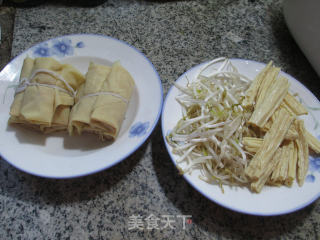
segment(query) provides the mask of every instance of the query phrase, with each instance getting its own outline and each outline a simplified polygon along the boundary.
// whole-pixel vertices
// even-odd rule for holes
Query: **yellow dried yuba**
[[[260,192],[267,181],[274,170],[276,166],[280,160],[282,155],[282,148],[277,148],[276,152],[275,153],[272,158],[268,161],[265,167],[263,172],[261,172],[261,176],[255,181],[254,180],[251,184],[251,190],[258,193]]]
[[[280,71],[280,68],[276,68],[272,67],[266,75],[261,82],[258,93],[256,98],[255,109],[255,110],[267,99],[269,99],[269,97],[268,95],[271,90],[271,89],[278,80],[277,81],[277,77]],[[266,97],[267,95],[267,98]]]
[[[266,123],[262,129],[262,131],[266,132],[269,131],[274,120],[280,109],[284,109],[286,110],[288,109],[284,108],[282,104],[281,104],[278,109],[269,119],[267,123]],[[298,138],[298,134],[294,125],[290,125],[290,126],[287,133],[286,132],[285,139],[288,140],[294,140]],[[286,112],[290,113],[292,116],[296,116],[291,112],[289,111]]]
[[[287,93],[289,88],[289,84],[287,79],[283,77],[279,77],[276,81],[274,81],[272,86],[270,86],[267,90],[262,92],[265,97],[261,101],[255,108],[249,121],[250,124],[257,126],[261,128],[266,124],[268,120],[280,105]]]
[[[288,168],[288,172],[287,177],[285,181],[285,185],[290,186],[292,185],[296,177],[297,161],[297,146],[295,142],[296,141],[291,141],[290,144],[291,146],[289,147],[294,149],[290,153]]]
[[[245,101],[251,103],[246,106],[254,110],[248,122],[253,126],[255,131],[266,133],[263,137],[244,137],[242,142],[246,151],[253,155],[245,171],[248,177],[253,181],[250,186],[252,191],[260,192],[264,184],[282,186],[283,185],[292,186],[295,178],[300,186],[302,186],[308,170],[309,162],[309,149],[316,153],[320,154],[320,142],[305,129],[303,120],[298,119],[298,116],[308,114],[307,110],[289,91],[289,83],[283,76],[278,77],[279,69],[272,66],[271,61],[260,73],[253,83],[255,91],[247,91]],[[282,149],[280,154],[278,149]]]
[[[243,102],[243,106],[246,107],[250,107],[254,105],[256,101],[259,91],[261,83],[266,76],[269,71],[272,67],[273,63],[271,60],[266,67],[257,75],[255,79],[249,87],[247,91]]]
[[[257,152],[253,157],[251,161],[245,171],[247,176],[254,181],[258,180],[263,174],[268,164],[284,139],[285,136],[289,128],[292,121],[293,121],[293,117],[285,110],[281,109],[277,117],[273,123],[271,128],[266,134],[262,143],[262,144]]]
[[[306,131],[305,129],[303,120],[296,120],[295,125],[297,126],[297,130],[299,134],[299,138],[296,140],[298,152],[297,155],[298,156],[297,161],[297,167],[298,165],[297,172],[297,179],[299,186],[302,186],[304,182],[305,177],[306,177],[309,165],[309,156],[308,143],[306,137]]]
[[[258,151],[261,146],[263,142],[263,140],[262,138],[250,137],[244,137],[242,143],[244,146],[245,150],[249,151],[247,152],[256,153]]]
[[[289,93],[287,93],[286,97],[285,97],[283,102],[285,106],[292,111],[295,115],[300,116],[298,115],[303,115],[308,114],[308,112],[306,108],[294,97]]]
[[[292,154],[294,150],[293,148],[292,141],[289,142],[291,143],[284,144],[282,148],[282,151],[280,159],[276,166],[276,167],[272,173],[270,180],[270,184],[278,185],[279,184],[283,184],[287,178],[288,172],[289,161]]]

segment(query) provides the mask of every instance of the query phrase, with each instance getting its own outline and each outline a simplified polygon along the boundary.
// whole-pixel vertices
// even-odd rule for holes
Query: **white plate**
[[[80,34],[60,37],[43,42],[27,50],[12,60],[3,70],[0,74],[0,94],[1,98],[0,109],[0,155],[11,164],[19,169],[28,173],[44,177],[55,178],[68,178],[86,175],[111,167],[127,157],[135,151],[144,143],[153,130],[160,116],[162,104],[162,87],[160,79],[151,62],[138,50],[124,42],[107,36],[97,35]],[[134,79],[136,85],[123,123],[116,141],[110,145],[100,142],[97,136],[88,134],[81,136],[69,136],[65,133],[58,133],[51,135],[45,135],[20,127],[8,126],[9,109],[13,99],[14,90],[10,87],[6,93],[4,103],[2,102],[5,91],[9,85],[18,80],[23,61],[27,55],[34,57],[48,56],[53,57],[64,63],[71,63],[83,73],[87,71],[90,61],[102,64],[108,64],[120,60],[121,64],[128,70]]]
[[[259,215],[278,215],[292,212],[302,208],[308,205],[317,199],[320,195],[320,158],[310,158],[310,166],[307,178],[303,187],[299,187],[296,183],[290,188],[286,187],[264,187],[260,194],[252,193],[246,188],[224,186],[224,194],[218,186],[206,183],[198,178],[200,171],[193,171],[191,175],[185,173],[184,177],[190,184],[204,196],[220,205],[232,210],[248,214]],[[290,91],[298,93],[305,106],[308,106],[309,114],[307,117],[303,117],[307,129],[315,136],[320,137],[320,103],[316,97],[305,87],[299,82],[288,74],[280,72],[288,78],[291,84]],[[181,93],[177,88],[171,87],[166,97],[162,112],[162,133],[165,137],[173,128],[182,115],[180,106],[174,98]],[[257,62],[237,59],[231,59],[232,63],[238,68],[239,72],[253,79],[257,74],[265,65]],[[192,68],[180,77],[177,81],[180,85],[185,86],[187,82],[186,75],[189,79],[193,79],[201,67],[202,64]],[[172,149],[164,139],[168,151],[174,164],[178,156],[172,153]]]

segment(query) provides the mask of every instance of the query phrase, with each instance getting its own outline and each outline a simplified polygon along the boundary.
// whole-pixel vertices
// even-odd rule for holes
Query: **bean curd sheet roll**
[[[15,96],[10,109],[10,113],[9,124],[19,124],[45,133],[66,130],[68,125],[70,110],[73,104],[76,90],[85,80],[84,76],[75,68],[71,65],[67,64],[62,64],[52,58],[38,58],[34,59],[27,57],[24,61],[20,76],[19,86],[16,89]]]
[[[118,134],[126,113],[127,109],[134,87],[134,80],[126,69],[122,67],[120,63],[116,62],[111,67],[107,66],[90,63],[88,71],[86,75],[86,80],[84,84],[82,84],[77,94],[76,102],[71,112],[68,130],[71,135],[75,130],[79,135],[83,132],[97,133],[102,140],[114,141]]]

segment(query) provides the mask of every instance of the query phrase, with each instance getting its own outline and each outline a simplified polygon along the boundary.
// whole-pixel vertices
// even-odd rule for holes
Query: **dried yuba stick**
[[[246,175],[253,180],[258,180],[263,173],[265,167],[270,160],[271,159],[283,140],[289,128],[292,121],[293,121],[293,117],[285,109],[281,109],[277,118],[273,123],[272,126],[265,136],[262,144],[258,151],[254,156],[245,171]]]

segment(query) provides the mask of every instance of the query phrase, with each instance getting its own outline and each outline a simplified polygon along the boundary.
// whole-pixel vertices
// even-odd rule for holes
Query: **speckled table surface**
[[[1,159],[0,164],[0,239],[315,239],[320,240],[320,203],[319,199],[309,206],[297,212],[277,217],[264,217],[250,216],[230,211],[209,201],[188,185],[175,169],[166,151],[161,134],[161,127],[159,123],[151,136],[141,148],[124,161],[108,170],[89,176],[76,179],[62,180],[43,179],[20,172]],[[96,7],[84,8],[68,3],[50,3],[29,8],[19,8],[16,12],[12,50],[12,58],[38,42],[57,36],[74,33],[94,33],[108,35],[128,42],[144,53],[153,63],[161,78],[165,95],[172,82],[189,68],[202,62],[221,56],[250,59],[266,63],[271,59],[284,70],[301,81],[319,98],[320,94],[319,78],[314,71],[292,38],[285,24],[282,13],[282,1],[274,0],[212,0],[158,1],[110,0]],[[167,214],[174,218],[174,229],[168,228],[148,230],[146,226],[141,230],[135,229],[129,230],[129,216],[139,215],[145,218],[151,215],[160,218]],[[193,220],[184,227],[178,215],[191,215]]]

